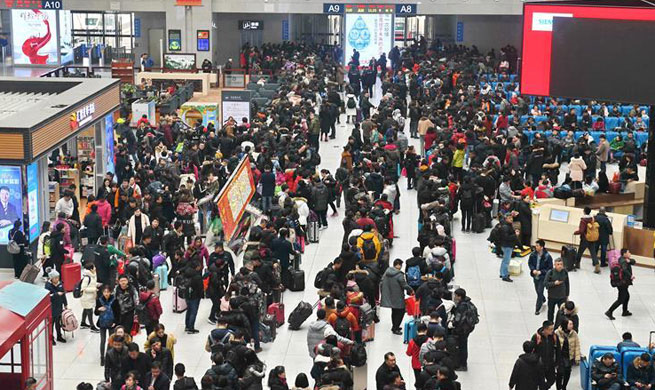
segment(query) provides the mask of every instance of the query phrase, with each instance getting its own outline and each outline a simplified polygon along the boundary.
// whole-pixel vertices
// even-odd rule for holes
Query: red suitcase
[[[280,302],[281,303],[272,303],[272,304],[268,306],[267,313],[274,316],[276,320],[278,327],[280,327],[285,321],[285,313],[284,304]]]
[[[75,286],[81,279],[81,264],[72,262],[62,264],[62,274],[61,276],[64,289],[66,292],[70,292],[74,290]]]
[[[608,188],[608,192],[611,194],[619,194],[621,191],[621,183],[619,182],[610,182]]]

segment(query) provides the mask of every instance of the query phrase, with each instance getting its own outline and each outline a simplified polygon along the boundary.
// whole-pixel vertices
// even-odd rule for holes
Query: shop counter
[[[137,83],[148,82],[155,80],[178,80],[201,81],[202,85],[201,96],[207,96],[209,92],[211,79],[211,73],[177,73],[143,72],[139,72],[136,79]]]
[[[638,265],[648,267],[655,268],[655,259],[653,258],[655,243],[655,230],[652,229],[626,226],[624,236],[625,247],[628,248],[636,261]]]
[[[546,243],[547,248],[556,252],[560,252],[562,245],[573,245],[578,246],[580,242],[579,237],[573,234],[578,228],[580,219],[583,215],[583,209],[579,208],[546,203],[541,205],[534,210],[533,221],[533,241],[537,238],[543,239]],[[607,212],[607,215],[610,219],[613,229],[613,241],[616,248],[621,248],[624,244],[624,230],[626,227],[627,215]],[[592,215],[597,214],[593,211]]]

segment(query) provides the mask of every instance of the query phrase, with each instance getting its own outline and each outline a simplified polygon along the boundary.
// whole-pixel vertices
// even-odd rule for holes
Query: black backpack
[[[375,259],[377,255],[377,251],[372,237],[368,239],[363,239],[362,251],[363,253],[364,260],[373,260]]]
[[[313,165],[317,166],[321,164],[321,159],[320,155],[317,150],[312,149],[311,151],[311,155],[310,160],[312,164]]]
[[[352,109],[356,108],[356,103],[354,99],[355,98],[349,97],[347,103],[347,108]]]
[[[352,366],[359,367],[366,365],[367,359],[367,354],[365,345],[362,343],[357,343],[351,348],[350,360]]]
[[[612,287],[618,287],[622,285],[623,281],[623,272],[622,268],[620,265],[621,264],[611,267],[610,272],[610,283]]]
[[[147,308],[147,304],[149,303],[153,296],[152,293],[144,302],[140,302],[136,305],[136,309],[135,310],[138,320],[140,324],[145,324],[150,322],[150,319]]]
[[[90,276],[86,276],[80,279],[80,281],[79,281],[75,284],[73,292],[73,297],[76,298],[81,298],[82,294],[82,284],[85,278],[88,277],[90,283]]]
[[[318,289],[322,289],[325,283],[325,277],[327,273],[325,269],[324,269],[320,271],[319,271],[315,278],[314,285],[314,287]]]
[[[186,277],[183,275],[178,275],[175,279],[175,286],[177,289],[178,295],[180,298],[187,299],[190,295],[190,280]]]
[[[350,323],[346,318],[338,316],[335,322],[335,332],[342,337],[348,338],[352,338],[351,332],[351,328]]]

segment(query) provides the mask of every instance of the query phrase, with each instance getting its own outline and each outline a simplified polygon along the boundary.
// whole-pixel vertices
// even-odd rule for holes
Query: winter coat
[[[584,172],[587,168],[587,167],[582,157],[578,158],[572,157],[569,163],[569,173],[572,181],[576,181],[581,182],[584,176]]]
[[[165,343],[161,344],[166,348],[171,351],[172,356],[174,357],[174,345],[175,345],[177,341],[175,337],[172,333],[165,333]],[[144,344],[144,349],[149,349],[150,347],[150,342],[153,338],[157,336],[155,332],[153,332],[148,335],[146,342]]]
[[[149,321],[148,324],[155,324],[159,322],[160,317],[163,312],[161,304],[158,297],[153,293],[149,291],[143,291],[139,293],[139,302],[145,304],[146,313]]]
[[[57,285],[53,285],[49,280],[45,285],[45,289],[49,291],[51,301],[52,317],[57,317],[61,316],[64,306],[68,305],[65,292],[62,284],[60,281]],[[60,295],[59,292],[63,292],[65,294]]]
[[[545,381],[544,368],[537,355],[532,353],[527,353],[519,356],[514,366],[509,382],[509,388],[519,390],[537,390],[545,387]]]
[[[95,244],[98,238],[103,235],[103,226],[101,217],[99,216],[97,212],[92,212],[86,215],[84,219],[84,225],[87,230],[87,236],[92,239],[88,242],[91,244]]]
[[[597,383],[596,389],[607,389],[615,383],[622,385],[624,383],[620,368],[617,362],[615,360],[608,368],[602,361],[602,357],[597,359],[593,363],[592,368],[592,372],[591,376],[593,381]],[[616,374],[616,376],[611,378],[605,378],[605,374]]]
[[[112,211],[112,207],[110,203],[103,199],[98,201],[97,200],[96,204],[98,207],[97,212],[101,219],[103,227],[107,227],[109,224],[111,219]]]
[[[352,344],[352,341],[337,334],[333,327],[327,321],[323,320],[319,320],[312,322],[309,326],[307,334],[307,345],[309,353],[312,359],[316,357],[316,348],[327,336],[333,335],[337,337],[338,342],[345,344]]]
[[[239,381],[240,387],[241,390],[262,390],[263,388],[262,382],[265,375],[265,366],[261,364],[257,363],[249,366],[246,369],[243,376]]]
[[[97,291],[98,291],[97,284],[97,275],[89,270],[84,269],[82,275],[82,280],[81,289],[82,295],[80,299],[80,302],[83,309],[91,309],[95,308]]]
[[[406,351],[406,355],[411,357],[412,368],[419,371],[422,367],[422,363],[419,357],[422,345],[430,338],[426,335],[418,335],[409,341]]]
[[[138,217],[134,214],[129,220],[128,226],[128,230],[127,235],[131,238],[133,245],[139,245],[140,243],[136,241],[136,236],[137,236],[135,219]],[[150,219],[146,214],[142,212],[141,215],[141,227],[142,233],[146,227],[150,225]]]
[[[544,281],[546,287],[548,291],[548,299],[561,299],[565,298],[569,296],[570,285],[569,281],[568,272],[564,268],[560,271],[555,270],[557,269],[552,269],[547,273]],[[564,282],[556,286],[555,282],[558,281]]]
[[[577,366],[580,361],[581,357],[580,350],[580,341],[577,333],[574,329],[567,333],[560,328],[559,328],[554,332],[557,334],[560,345],[563,353],[564,351],[565,338],[568,342],[568,356],[562,356],[562,363],[568,359],[568,361],[574,361]]]
[[[535,279],[542,280],[546,277],[547,272],[553,268],[553,261],[551,256],[549,252],[544,248],[542,251],[541,260],[539,264],[539,268],[537,268],[537,263],[539,256],[537,251],[533,251],[530,255],[528,260],[528,264],[530,271],[530,275]],[[531,271],[542,271],[538,276],[533,275]]]
[[[413,291],[406,281],[404,273],[394,267],[388,267],[382,279],[381,284],[380,306],[383,307],[395,309],[405,309],[404,292],[413,293]]]
[[[555,367],[561,358],[561,350],[557,335],[553,334],[547,338],[543,333],[543,327],[538,329],[531,339],[535,346],[535,352],[539,357],[540,361],[544,366],[546,368],[551,368]]]
[[[324,211],[328,209],[329,197],[329,191],[323,182],[318,182],[314,187],[312,192],[314,209],[317,211]]]

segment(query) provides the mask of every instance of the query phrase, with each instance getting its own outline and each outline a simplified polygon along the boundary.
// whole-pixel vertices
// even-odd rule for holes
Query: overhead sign
[[[197,30],[197,50],[200,51],[209,51],[209,30]]]
[[[323,13],[326,14],[343,14],[344,12],[344,5],[339,3],[324,3],[323,6]]]
[[[463,42],[464,38],[464,26],[463,22],[457,22],[456,31],[456,42],[459,43]]]
[[[10,9],[35,9],[58,10],[63,10],[63,0],[2,0],[5,6]]]
[[[239,24],[238,26],[239,30],[263,30],[263,21],[247,20],[239,20]]]
[[[282,20],[282,40],[285,41],[289,41],[290,39],[289,26],[289,22],[287,19],[283,19],[285,20]]]
[[[171,51],[181,51],[182,47],[182,45],[181,30],[177,29],[175,30],[169,30],[168,33],[168,50]]]
[[[396,12],[395,10],[396,15],[407,16],[412,15],[416,15],[417,13],[417,4],[396,4]]]
[[[71,130],[76,130],[82,127],[93,120],[93,115],[95,112],[95,103],[90,103],[75,112],[71,114]]]
[[[176,0],[176,6],[202,6],[202,0]]]
[[[391,14],[395,13],[395,9],[394,5],[390,4],[345,4],[345,13],[355,13],[378,14]]]

